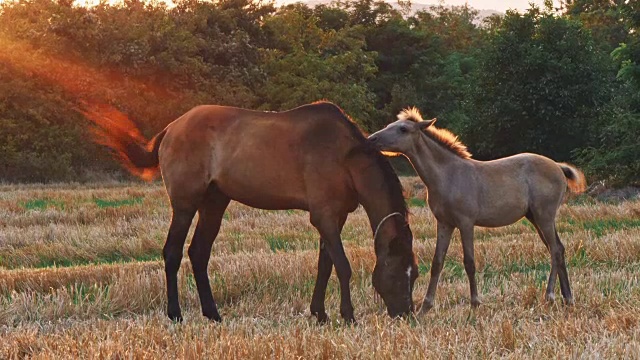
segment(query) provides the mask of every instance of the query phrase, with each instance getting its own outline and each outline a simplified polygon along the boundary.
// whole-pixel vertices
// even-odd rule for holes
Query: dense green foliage
[[[578,22],[532,9],[524,15],[509,13],[502,21],[500,27],[493,32],[484,50],[472,98],[472,109],[476,110],[475,121],[467,123],[466,131],[472,143],[477,144],[477,153],[483,157],[505,156],[524,150],[539,153],[555,159],[569,159],[572,151],[589,145],[593,142],[592,129],[597,128],[598,119],[602,112],[602,106],[610,101],[614,74],[607,57],[596,51],[593,41],[588,32]]]
[[[478,159],[489,159],[526,151],[537,152],[561,161],[573,161],[589,170],[591,178],[610,178],[619,184],[638,183],[640,170],[638,138],[640,134],[640,9],[636,2],[595,0],[566,0],[560,12],[533,8],[524,13],[510,12],[481,21],[476,11],[467,7],[432,6],[428,11],[412,12],[409,2],[394,6],[377,0],[353,0],[312,7],[300,3],[281,7],[250,0],[222,0],[214,3],[197,0],[182,0],[170,9],[162,3],[126,0],[120,5],[75,6],[68,0],[27,0],[2,3],[0,13],[0,44],[6,53],[0,55],[0,181],[36,181],[81,180],[118,169],[105,152],[89,140],[90,123],[77,110],[84,102],[110,104],[135,121],[149,136],[196,104],[213,103],[267,110],[283,110],[321,99],[329,99],[344,108],[366,131],[376,130],[393,120],[398,111],[407,106],[418,106],[426,117],[439,117],[439,125],[457,131]]]

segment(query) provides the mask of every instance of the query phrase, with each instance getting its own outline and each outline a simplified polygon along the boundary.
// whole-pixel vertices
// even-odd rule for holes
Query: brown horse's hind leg
[[[326,248],[325,242],[321,237],[320,244],[318,262],[318,269],[316,282],[312,298],[310,309],[312,315],[316,316],[319,323],[326,323],[329,319],[325,309],[325,298],[326,290],[333,266],[333,262]],[[346,215],[340,222],[339,230],[341,230],[346,220]]]
[[[463,251],[463,258],[465,270],[467,274],[470,286],[470,300],[472,307],[478,307],[481,303],[478,296],[475,275],[476,270],[475,265],[473,236],[474,238],[474,229],[473,224],[465,226],[461,226],[460,229]]]
[[[437,286],[441,271],[444,263],[444,259],[450,243],[450,241],[454,227],[450,226],[438,221],[437,226],[437,241],[431,269],[431,276],[428,287],[427,293],[423,302],[420,312],[424,313],[432,308],[434,304],[434,300]]]
[[[224,212],[230,201],[227,196],[219,192],[212,187],[209,190],[206,198],[198,211],[199,218],[195,232],[188,251],[201,304],[203,316],[215,321],[221,321],[221,319],[211,291],[207,269],[213,243],[219,231]]]
[[[192,221],[195,211],[182,210],[174,209],[170,227],[163,251],[163,256],[165,264],[165,271],[167,287],[167,293],[168,305],[167,309],[169,318],[174,321],[182,321],[182,317],[178,297],[177,274],[182,260],[184,243]]]
[[[311,210],[311,223],[319,232],[325,244],[325,248],[334,264],[340,284],[341,298],[340,313],[347,323],[355,323],[353,307],[351,299],[349,282],[352,274],[352,270],[343,248],[340,236],[340,229],[339,222],[342,217],[324,213],[316,213]]]

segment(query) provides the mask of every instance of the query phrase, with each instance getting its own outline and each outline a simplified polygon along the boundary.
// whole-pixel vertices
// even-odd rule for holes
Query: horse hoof
[[[215,322],[222,322],[222,319],[220,315],[216,313],[217,314],[210,314],[212,315],[204,314],[202,315],[204,316],[208,319]]]
[[[357,322],[354,317],[350,317],[352,318],[345,318],[345,324],[349,326],[357,326]]]
[[[183,322],[183,318],[181,314],[179,313],[175,314],[169,313],[168,315],[169,319],[175,323],[181,323]]]
[[[430,302],[424,301],[418,313],[420,315],[426,314],[428,312],[432,309],[434,305],[433,302]]]
[[[565,298],[564,301],[565,305],[570,306],[576,305],[575,304],[575,300],[572,298]]]
[[[553,293],[548,293],[547,292],[546,297],[547,302],[552,303],[555,301],[555,294]]]
[[[353,309],[351,308],[350,308],[346,311],[341,310],[341,313],[340,311],[341,316],[344,320],[346,324],[355,324],[356,322],[354,315]]]
[[[330,319],[326,313],[326,312],[322,311],[324,312],[316,312],[311,314],[317,318],[318,325],[319,324],[323,325],[330,322]]]
[[[482,303],[479,299],[472,299],[471,302],[471,307],[474,309],[478,308]]]

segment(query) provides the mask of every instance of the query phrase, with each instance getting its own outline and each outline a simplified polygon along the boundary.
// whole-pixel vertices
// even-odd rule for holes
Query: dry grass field
[[[165,288],[161,251],[170,219],[168,201],[160,184],[113,184],[90,186],[0,186],[0,359],[29,358],[45,359],[84,358],[122,359],[331,358],[399,359],[404,358],[639,358],[640,350],[640,201],[601,204],[583,196],[560,208],[559,231],[567,250],[568,269],[577,305],[569,307],[544,302],[544,291],[550,266],[545,247],[526,220],[504,228],[476,230],[476,254],[479,284],[483,306],[471,312],[468,301],[469,294],[458,233],[451,244],[433,311],[411,320],[390,320],[382,303],[375,300],[370,276],[374,263],[372,235],[362,208],[350,216],[342,236],[354,273],[351,284],[358,325],[353,327],[340,324],[338,283],[334,273],[328,287],[327,308],[333,323],[318,326],[308,310],[316,274],[318,236],[304,211],[261,211],[232,203],[228,210],[214,248],[210,268],[212,287],[224,321],[220,325],[203,319],[190,266],[185,256],[180,275],[180,294],[185,322],[174,325],[165,315]],[[403,179],[412,212],[411,222],[421,274],[413,296],[418,304],[424,295],[435,242],[435,224],[416,179]]]

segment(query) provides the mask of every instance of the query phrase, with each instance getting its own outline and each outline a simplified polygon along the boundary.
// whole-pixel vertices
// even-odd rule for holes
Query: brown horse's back
[[[159,151],[160,166],[167,190],[174,206],[190,206],[201,197],[204,189],[213,184],[223,193],[233,199],[253,207],[269,209],[286,209],[293,208],[309,210],[310,194],[317,190],[308,188],[311,181],[317,185],[322,178],[331,179],[332,193],[346,193],[347,188],[352,186],[347,167],[348,153],[365,138],[355,137],[340,109],[329,103],[318,103],[279,113],[268,113],[223,106],[200,106],[193,109],[169,125]]]

